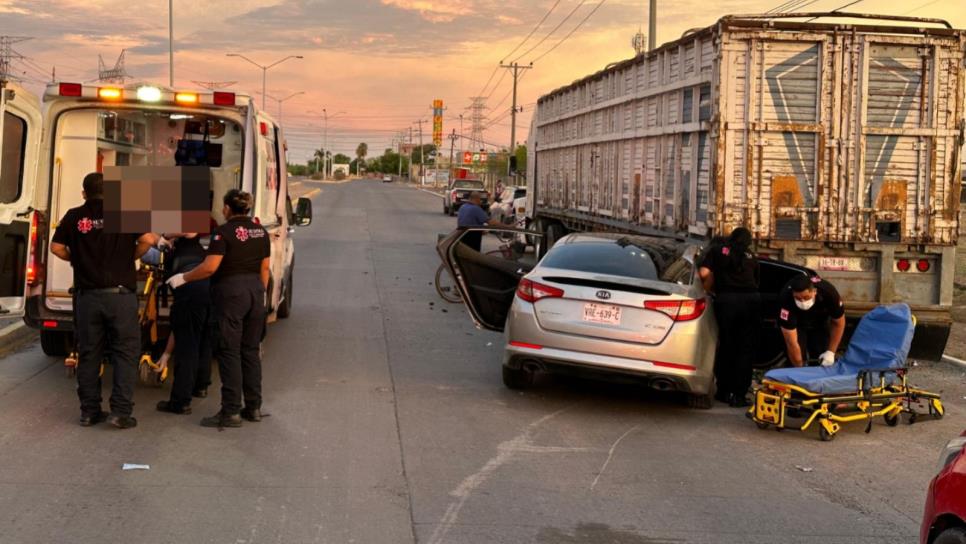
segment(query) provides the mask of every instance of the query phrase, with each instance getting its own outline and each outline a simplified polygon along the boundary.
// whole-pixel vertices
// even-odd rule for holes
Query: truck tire
[[[294,286],[294,270],[289,272],[288,278],[283,289],[283,298],[277,311],[277,318],[284,319],[290,317],[292,305]]]
[[[566,229],[560,223],[550,223],[546,229],[546,235],[544,240],[544,244],[547,250],[549,250],[554,246],[557,241],[566,235]]]
[[[73,348],[73,335],[67,332],[51,331],[41,331],[40,335],[42,351],[48,356],[61,357],[65,357],[70,354]]]

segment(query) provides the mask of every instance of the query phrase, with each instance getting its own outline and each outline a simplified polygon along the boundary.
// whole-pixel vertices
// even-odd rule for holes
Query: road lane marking
[[[600,478],[605,471],[612,459],[615,451],[620,442],[639,427],[639,425],[635,425],[622,434],[612,445],[610,449],[607,457],[590,486],[590,490],[594,490]]]
[[[428,190],[420,188],[416,190],[421,191],[430,194],[439,198],[445,198],[445,196],[441,194]]]
[[[320,193],[321,193],[321,188],[317,188],[312,190],[305,194],[302,198],[308,198],[310,199]]]

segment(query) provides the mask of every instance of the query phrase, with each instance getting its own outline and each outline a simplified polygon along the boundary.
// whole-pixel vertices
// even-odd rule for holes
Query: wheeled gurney
[[[908,414],[907,422],[913,423],[924,414],[937,419],[945,415],[939,394],[918,389],[908,384],[906,362],[915,328],[915,320],[907,304],[893,304],[876,307],[862,318],[853,335],[845,355],[830,366],[774,369],[766,373],[761,386],[756,390],[754,403],[747,414],[762,430],[773,426],[780,430],[788,428],[805,431],[817,422],[821,441],[833,440],[842,423],[867,420],[866,432],[870,432],[873,419],[881,416],[889,426],[895,426],[903,413]]]

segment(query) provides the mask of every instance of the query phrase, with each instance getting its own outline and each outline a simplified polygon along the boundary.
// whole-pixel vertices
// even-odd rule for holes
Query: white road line
[[[417,190],[430,194],[439,198],[446,198],[442,195],[432,191],[420,188],[417,189]]]
[[[27,325],[23,322],[17,322],[1,329],[0,330],[0,339],[1,339],[8,335],[13,333]]]
[[[639,425],[635,425],[629,429],[623,434],[612,444],[607,457],[597,474],[590,487],[591,490],[594,490],[600,478],[605,471],[612,459],[615,451],[620,442],[639,427]]]

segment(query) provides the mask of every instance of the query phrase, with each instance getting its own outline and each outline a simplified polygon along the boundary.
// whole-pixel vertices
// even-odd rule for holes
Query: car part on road
[[[462,301],[461,295],[451,274],[446,268],[444,264],[440,264],[436,272],[434,285],[439,296],[449,303],[458,303]]]

